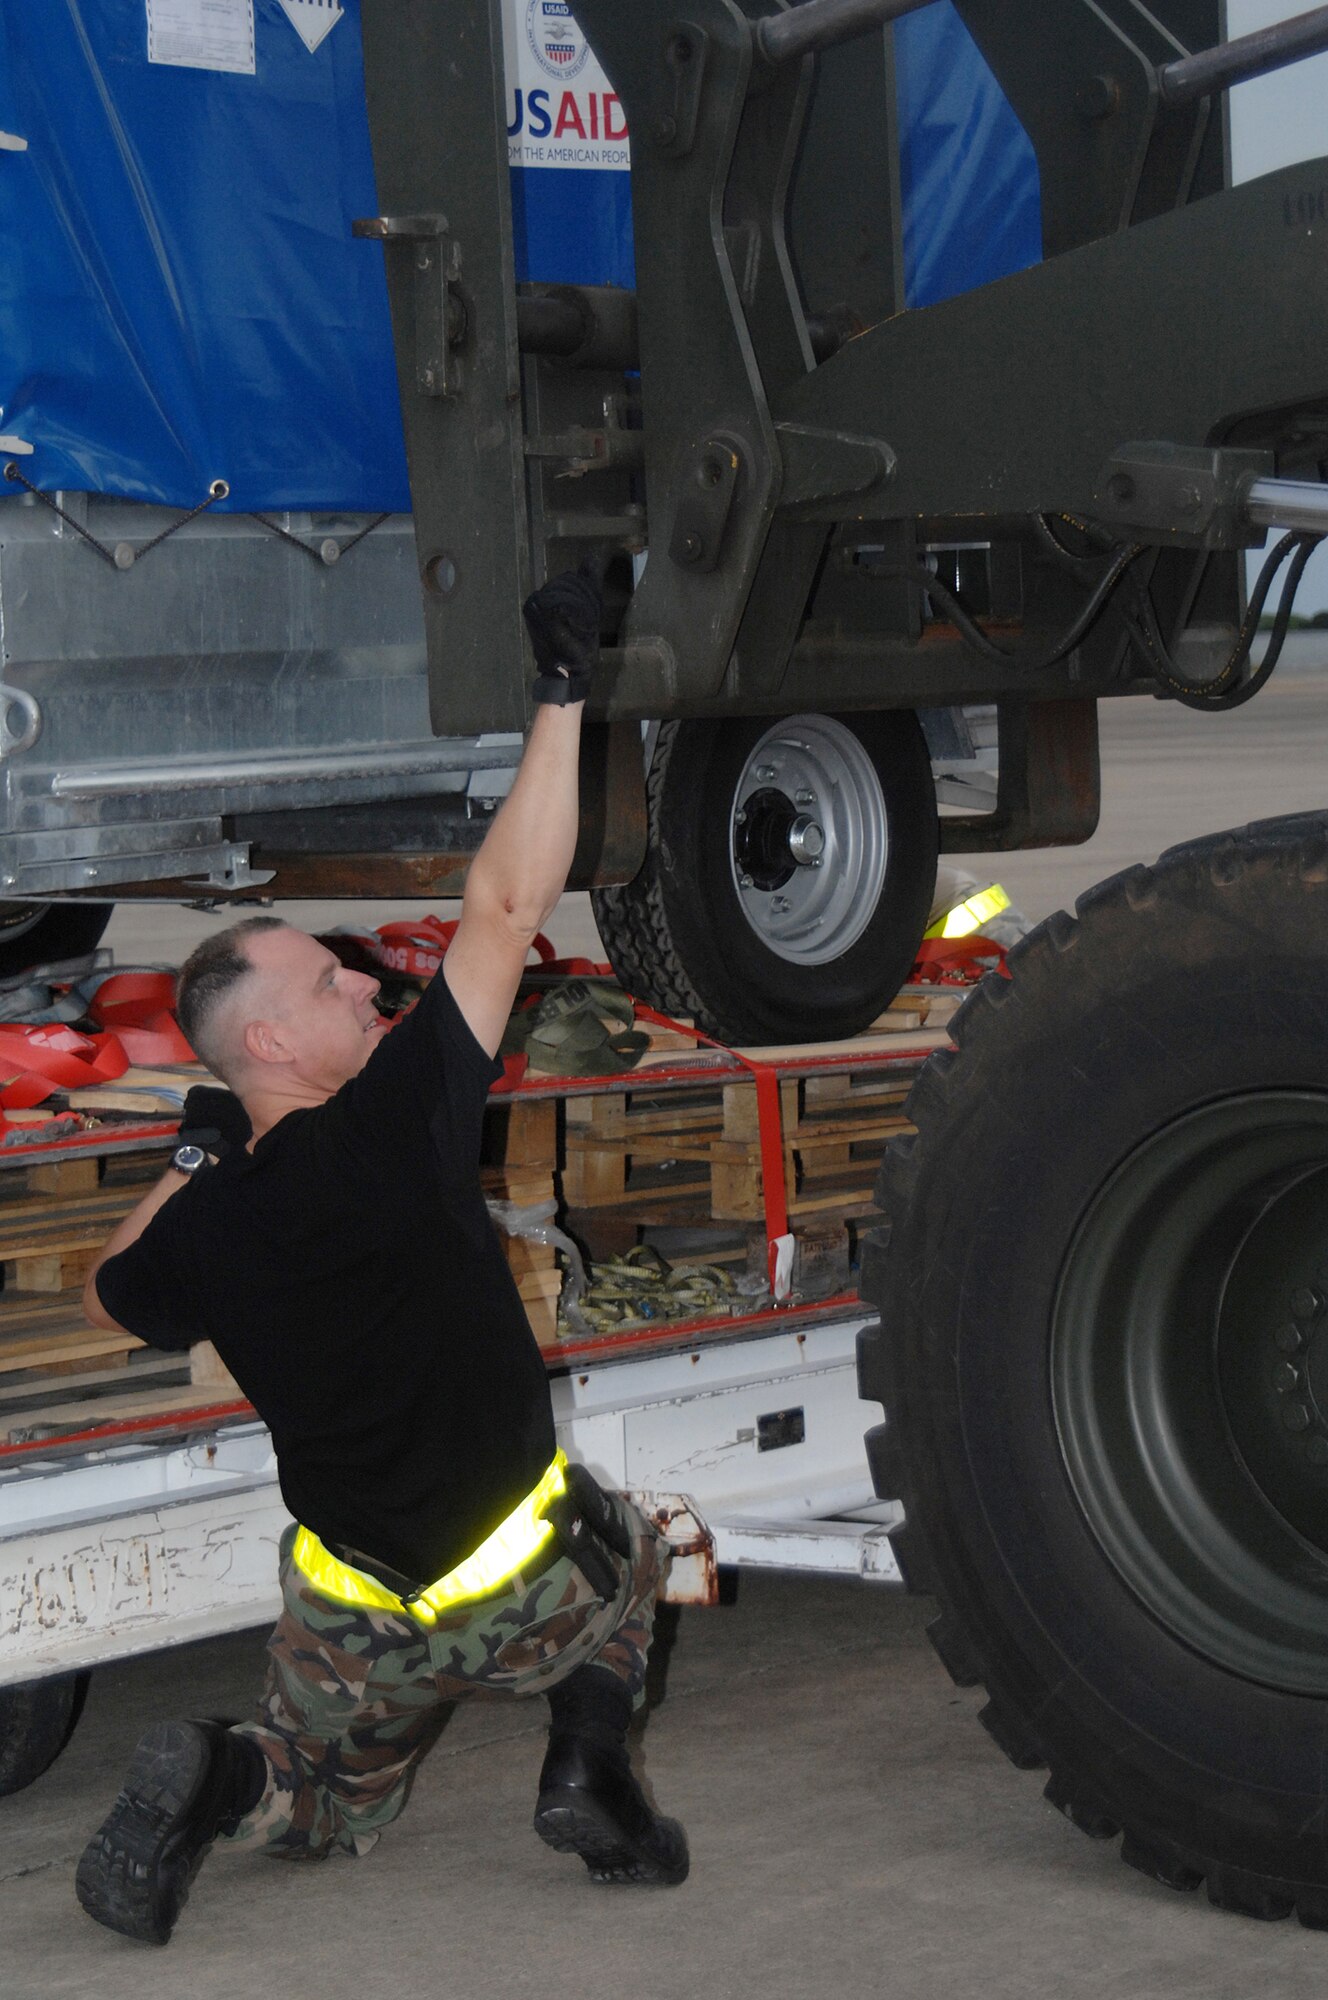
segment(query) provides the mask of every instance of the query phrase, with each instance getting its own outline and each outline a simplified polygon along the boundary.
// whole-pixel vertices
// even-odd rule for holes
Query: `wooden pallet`
[[[112,1231],[156,1181],[169,1159],[170,1141],[160,1147],[118,1156],[111,1152],[28,1164],[0,1174],[0,1376],[71,1378],[60,1389],[104,1387],[87,1381],[89,1362],[100,1379],[111,1369],[125,1370],[144,1344],[129,1333],[90,1327],[81,1314],[81,1291],[87,1274]],[[198,1343],[171,1365],[195,1386],[225,1398],[239,1391],[210,1343]]]
[[[753,1082],[719,1082],[684,1093],[641,1090],[567,1100],[562,1195],[569,1210],[637,1205],[643,1211],[703,1197],[716,1220],[758,1220],[763,1214],[759,1121]],[[780,1086],[786,1202],[790,1215],[807,1214],[869,1199],[882,1149],[889,1138],[912,1130],[902,1111],[908,1084],[897,1077],[837,1075],[785,1078]]]
[[[650,1057],[616,1089],[586,1093],[576,1082],[492,1099],[486,1113],[481,1172],[485,1196],[526,1207],[559,1199],[558,1221],[593,1249],[630,1247],[644,1232],[680,1225],[714,1230],[725,1247],[696,1257],[766,1268],[755,1085],[698,1063],[695,1079],[672,1073],[690,1054],[687,1033],[659,1030]],[[179,1355],[150,1351],[131,1336],[88,1327],[78,1304],[83,1277],[111,1230],[162,1170],[171,1145],[117,1157],[110,1132],[104,1154],[55,1159],[0,1172],[0,1437],[37,1436],[114,1419],[237,1399],[240,1393],[210,1346]],[[843,1072],[813,1068],[780,1078],[785,1188],[796,1251],[794,1290],[809,1300],[846,1290],[857,1224],[873,1215],[872,1188],[881,1149],[892,1135],[909,1130],[902,1108],[914,1066],[863,1063],[862,1058],[924,1051],[946,1040],[945,1024],[963,996],[924,990],[903,995],[870,1035],[826,1048],[751,1051],[754,1056],[795,1068],[812,1058],[846,1059]],[[541,1347],[558,1346],[557,1305],[564,1278],[554,1247],[515,1233],[504,1238],[508,1264]],[[672,1065],[670,1077],[652,1079],[650,1066]]]

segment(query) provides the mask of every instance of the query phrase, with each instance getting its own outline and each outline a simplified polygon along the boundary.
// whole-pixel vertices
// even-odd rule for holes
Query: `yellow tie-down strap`
[[[548,1503],[565,1492],[566,1455],[561,1449],[537,1484],[472,1554],[407,1604],[384,1583],[335,1557],[309,1528],[298,1527],[291,1558],[315,1589],[353,1607],[408,1613],[427,1625],[442,1613],[468,1601],[490,1595],[527,1566],[554,1534],[553,1526],[541,1516]]]

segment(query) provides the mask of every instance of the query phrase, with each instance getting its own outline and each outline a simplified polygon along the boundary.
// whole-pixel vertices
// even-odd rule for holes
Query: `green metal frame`
[[[1328,265],[1312,213],[1328,188],[1328,159],[1229,191],[1223,97],[1168,105],[1160,67],[1221,40],[1221,0],[955,0],[959,11],[1031,137],[1041,173],[1046,261],[937,307],[903,312],[891,31],[774,67],[763,58],[754,24],[783,10],[782,0],[571,0],[630,124],[637,269],[635,328],[621,300],[581,296],[590,337],[579,353],[552,355],[520,318],[513,275],[499,0],[363,0],[369,104],[383,215],[366,228],[385,238],[427,619],[433,720],[440,733],[514,725],[526,714],[518,604],[527,583],[593,551],[619,559],[601,713],[623,719],[999,701],[1017,807],[972,837],[986,845],[1086,837],[1095,812],[1096,740],[1081,720],[1049,721],[1050,706],[1154,685],[1114,607],[1060,660],[1045,659],[1084,601],[1085,585],[1038,537],[1038,515],[1111,520],[1102,492],[1110,460],[1139,442],[1255,450],[1268,471],[1328,462]],[[1217,643],[1239,620],[1241,531],[1231,521],[1199,538],[1167,526],[1130,535],[1154,546],[1150,588],[1172,635],[1190,618]],[[927,600],[916,563],[930,548],[989,542],[992,617],[1007,658],[980,658]],[[650,548],[634,588],[625,558]],[[1052,797],[1068,781],[1077,809]]]

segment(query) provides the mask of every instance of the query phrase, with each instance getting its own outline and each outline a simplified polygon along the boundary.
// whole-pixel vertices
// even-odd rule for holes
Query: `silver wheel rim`
[[[791,965],[816,966],[841,958],[861,937],[875,913],[885,882],[890,855],[885,797],[875,765],[858,736],[841,723],[825,716],[805,715],[779,720],[760,738],[747,757],[736,785],[730,815],[728,851],[735,892],[746,922],[767,949]]]

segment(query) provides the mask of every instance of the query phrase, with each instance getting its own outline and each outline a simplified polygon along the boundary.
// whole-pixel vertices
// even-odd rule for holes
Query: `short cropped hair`
[[[176,1009],[182,1031],[198,1057],[211,1072],[224,1077],[226,1059],[215,1033],[222,1002],[254,968],[244,948],[244,941],[257,932],[287,927],[281,919],[269,916],[257,916],[243,920],[207,938],[189,956],[178,975]]]

